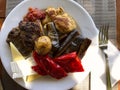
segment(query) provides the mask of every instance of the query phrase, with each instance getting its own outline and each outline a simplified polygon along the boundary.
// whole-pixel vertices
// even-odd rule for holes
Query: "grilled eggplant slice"
[[[86,38],[85,38],[79,48],[78,55],[79,56],[82,58],[84,55],[86,51],[90,45],[92,41],[90,39]]]
[[[55,26],[53,22],[49,22],[46,26],[46,28],[48,32],[47,35],[48,33],[48,38],[49,36],[52,42],[52,51],[55,52],[56,52],[56,50],[60,47],[59,42],[59,36]]]
[[[80,56],[82,58],[84,55],[86,51],[91,43],[91,40],[87,38],[85,38],[80,35],[76,37],[74,38],[76,39],[74,39],[66,50],[65,53],[68,53],[76,51],[78,56]]]
[[[62,44],[58,50],[55,56],[59,56],[67,49],[70,44],[75,38],[78,34],[79,35],[78,31],[76,30],[75,30],[71,32],[66,39]]]

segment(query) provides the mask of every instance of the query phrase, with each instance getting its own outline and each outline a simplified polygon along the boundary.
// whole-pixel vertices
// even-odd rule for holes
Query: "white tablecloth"
[[[98,28],[102,25],[100,24],[107,23],[109,22],[110,26],[109,35],[110,40],[115,44],[115,40],[116,36],[115,38],[116,30],[115,32],[116,28],[116,6],[115,8],[116,3],[115,1],[117,0],[74,0],[76,1],[84,7],[89,13],[92,17],[95,23]],[[104,90],[105,86],[104,82],[105,78],[105,75],[101,75],[104,71],[101,66],[99,71],[94,70],[97,71],[95,72],[97,73],[92,73],[91,71],[91,81],[92,79],[91,86],[91,90]],[[73,89],[70,90],[90,90],[89,87],[89,74],[87,78],[86,76],[86,78],[82,83],[78,83]],[[12,9],[19,3],[24,0],[7,0],[6,11],[6,17]],[[97,63],[99,66],[99,62],[100,63],[103,65],[104,65],[102,61],[101,62],[94,61],[95,66],[94,67],[96,67]],[[116,87],[115,85],[114,90],[118,90],[116,89],[117,85]],[[97,60],[97,57],[96,57],[93,59]],[[93,70],[95,69],[94,68],[91,69]],[[101,71],[102,72],[101,74],[100,72]],[[103,71],[102,71],[101,70],[103,70]]]

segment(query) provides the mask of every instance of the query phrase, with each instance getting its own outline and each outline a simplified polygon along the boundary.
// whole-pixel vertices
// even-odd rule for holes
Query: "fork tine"
[[[108,34],[109,24],[106,24],[100,27],[99,36],[99,41],[100,43],[98,44],[107,43],[108,41]]]
[[[100,27],[99,34],[99,40],[101,44],[102,42],[101,43],[102,39],[103,29],[102,28],[104,27]]]
[[[106,38],[108,42],[108,36],[109,24],[106,26]]]
[[[105,39],[104,39],[107,44],[108,38],[108,34],[109,24],[107,24],[106,26],[105,24],[104,31]]]
[[[99,36],[99,41],[100,43],[98,44],[102,44],[104,40],[104,25],[100,27]]]
[[[106,36],[106,25],[103,25],[102,32],[103,37],[102,35],[103,44],[104,42],[105,44]]]
[[[100,26],[99,35],[99,39],[98,37],[99,41],[99,45],[101,42],[101,28]]]

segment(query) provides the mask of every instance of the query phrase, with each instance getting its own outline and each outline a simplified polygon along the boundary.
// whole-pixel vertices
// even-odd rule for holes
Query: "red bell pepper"
[[[33,55],[35,62],[36,60],[37,66],[34,66],[32,67],[34,71],[36,71],[38,74],[43,75],[49,75],[57,79],[63,78],[63,77],[67,76],[67,74],[65,70],[60,66],[53,61],[49,56],[43,56],[39,55],[35,52],[33,52]]]
[[[38,54],[35,52],[33,52],[33,56],[35,61],[36,61],[37,65],[32,67],[34,71],[36,71],[38,74],[43,75],[49,75],[53,77],[53,78],[60,79],[68,75],[67,74],[67,73],[72,72],[80,72],[84,71],[83,67],[82,66],[80,58],[77,56],[76,52],[74,52],[67,54],[64,55],[53,59],[54,58],[49,57],[48,55],[44,56],[42,56]]]
[[[46,59],[42,61],[43,63],[46,67],[46,69],[49,75],[57,79],[63,78],[63,77],[67,76],[67,72],[59,65],[54,62],[49,56],[46,56]]]
[[[32,69],[39,74],[45,76],[43,75],[48,75],[46,71],[45,71],[38,65],[34,66],[32,66]]]
[[[77,56],[76,52],[71,52],[73,53],[66,54],[57,58],[54,59],[54,63],[55,62],[65,69],[66,72],[80,72],[84,71],[83,66],[82,66],[80,58]]]
[[[45,58],[39,55],[35,52],[33,52],[33,57],[35,61],[37,64],[37,65],[32,67],[32,69],[38,73],[38,74],[43,75],[47,75],[47,72],[44,65],[42,64],[41,60],[44,60]]]
[[[66,54],[58,57],[53,60],[56,62],[62,64],[62,65],[67,64],[69,63],[77,57],[77,56],[76,52],[71,52],[73,53]]]

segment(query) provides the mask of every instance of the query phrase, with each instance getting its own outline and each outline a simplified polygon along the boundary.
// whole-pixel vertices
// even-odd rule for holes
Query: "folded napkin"
[[[33,71],[31,67],[35,65],[36,65],[36,64],[31,56],[30,58],[29,58],[25,60],[12,61],[11,64],[11,69],[13,73],[13,79],[18,78],[20,78],[25,77],[29,75],[33,75],[38,74],[34,71]]]
[[[91,90],[106,90],[106,82],[105,67],[105,59],[104,55],[99,48],[100,47],[91,47],[89,51],[91,53],[93,53],[89,55],[89,57],[91,56],[90,60],[91,60],[90,64],[92,65],[90,65],[91,71]],[[118,81],[119,79],[120,81],[120,72],[119,68],[120,64],[119,57],[120,59],[120,53],[118,49],[109,41],[108,46],[108,50],[106,51],[108,54],[109,64],[111,76],[111,83],[113,87]]]
[[[119,71],[120,63],[120,51],[110,42],[109,41],[109,46],[108,51],[109,59],[108,57],[110,66],[111,76],[111,81],[113,87],[120,79],[120,69]]]

